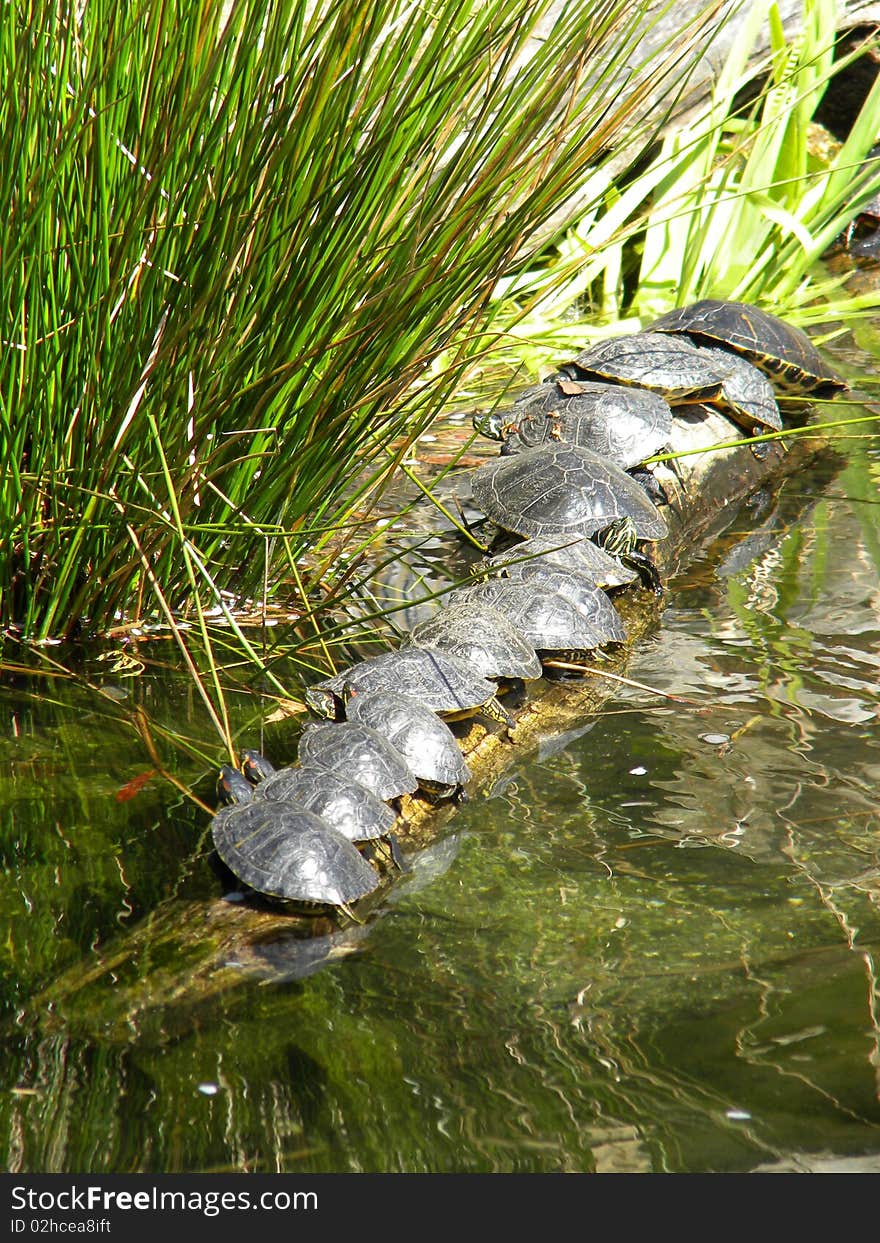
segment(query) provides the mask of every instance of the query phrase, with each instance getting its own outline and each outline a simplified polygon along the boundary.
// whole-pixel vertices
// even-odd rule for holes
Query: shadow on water
[[[846,441],[845,460],[787,480],[778,496],[757,496],[673,584],[661,629],[640,650],[629,672],[641,682],[701,701],[699,712],[629,689],[603,714],[508,773],[490,796],[459,809],[445,838],[418,860],[363,927],[319,928],[309,941],[269,920],[265,937],[236,941],[236,912],[208,864],[207,817],[151,778],[141,741],[120,716],[74,685],[38,689],[23,678],[0,689],[5,721],[0,809],[4,935],[0,971],[5,1020],[0,1124],[7,1170],[607,1171],[880,1168],[880,1012],[876,970],[880,936],[880,741],[880,521],[877,441]],[[168,723],[192,719],[186,685],[159,673],[134,680],[123,692]]]

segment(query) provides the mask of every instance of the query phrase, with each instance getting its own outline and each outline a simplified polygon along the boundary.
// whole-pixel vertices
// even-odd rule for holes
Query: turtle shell
[[[672,412],[668,402],[659,393],[602,382],[559,378],[529,390],[507,412],[507,421],[501,426],[502,454],[509,455],[552,441],[563,441],[589,449],[614,462],[625,470],[642,463],[666,445],[672,429]]]
[[[387,834],[393,829],[396,819],[394,811],[366,787],[347,777],[323,768],[304,766],[289,766],[276,771],[256,787],[255,798],[272,801],[294,803],[319,816],[349,840],[354,842],[374,840]]]
[[[849,388],[846,380],[823,359],[805,332],[756,307],[740,302],[705,299],[667,313],[650,325],[650,333],[684,333],[696,341],[720,345],[741,354],[775,381],[784,392],[800,395],[832,396]]]
[[[393,690],[353,694],[346,702],[347,718],[380,732],[401,753],[419,780],[434,786],[458,787],[470,779],[470,773],[449,726],[420,701]]]
[[[528,564],[544,564],[563,569],[574,569],[590,577],[597,586],[612,588],[636,581],[638,575],[588,538],[574,537],[538,536],[521,542],[481,563],[481,570],[491,572],[499,572],[511,578],[520,578],[519,568]]]
[[[626,633],[620,617],[607,595],[587,577],[574,571],[538,566],[520,579],[496,579],[461,590],[467,598],[492,601],[521,630],[520,617],[508,612],[511,602],[534,596],[561,600],[573,607],[591,627],[600,643],[625,641]]]
[[[590,650],[600,647],[606,642],[601,624],[595,624],[571,603],[527,582],[513,582],[506,580],[496,580],[455,591],[451,596],[456,600],[487,602],[502,610],[516,628],[539,651],[559,651]]]
[[[559,375],[574,380],[602,380],[624,385],[631,385],[661,393],[670,405],[696,400],[714,401],[721,397],[723,377],[694,347],[688,339],[651,331],[612,338],[596,343],[560,368]]]
[[[238,879],[259,893],[288,901],[344,907],[375,890],[380,882],[379,874],[364,860],[354,845],[317,815],[292,805],[256,799],[248,803],[221,808],[211,821],[212,836],[217,853]]]
[[[724,404],[736,422],[750,432],[755,428],[781,431],[783,426],[773,388],[765,374],[745,358],[716,346],[697,346],[699,352],[718,370],[725,373],[722,386]]]
[[[519,566],[516,577],[496,580],[500,582],[522,582],[545,593],[557,595],[571,604],[597,628],[606,642],[623,642],[626,637],[626,632],[619,614],[608,596],[589,576],[574,570],[533,563]]]
[[[341,774],[365,787],[382,800],[392,799],[402,794],[414,792],[418,785],[418,780],[400,753],[378,732],[360,724],[345,721],[309,724],[301,736],[298,751],[299,760],[304,766],[325,769]]]
[[[355,665],[309,689],[313,693],[323,691],[342,702],[347,684],[357,693],[391,690],[414,697],[434,712],[459,713],[476,709],[486,704],[494,697],[497,687],[482,677],[467,664],[451,654],[424,647],[406,647],[399,650],[382,654]]]
[[[631,518],[638,539],[659,539],[667,534],[667,523],[640,486],[620,468],[589,450],[574,445],[548,444],[508,458],[501,458],[477,470],[471,477],[472,492],[475,501],[493,521],[503,528],[527,536],[589,535],[603,530],[618,518]]]
[[[535,679],[541,676],[541,664],[534,649],[502,613],[488,605],[472,602],[449,605],[412,629],[406,643],[440,649],[464,660],[484,678],[510,678]]]

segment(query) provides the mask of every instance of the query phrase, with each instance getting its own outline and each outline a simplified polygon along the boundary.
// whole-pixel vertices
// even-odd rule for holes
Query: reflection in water
[[[20,709],[21,686],[7,694],[6,780],[0,792],[0,846],[6,869],[0,904],[8,930],[1,960],[5,1023],[0,1128],[9,1170],[363,1170],[496,1171],[876,1169],[880,1148],[880,835],[876,792],[880,784],[880,548],[876,460],[857,446],[842,472],[803,474],[734,522],[749,538],[723,534],[673,586],[663,625],[629,670],[635,679],[705,705],[692,710],[629,688],[606,712],[507,772],[488,798],[457,810],[448,836],[422,855],[368,924],[302,941],[275,929],[237,966],[235,936],[218,939],[214,958],[197,952],[223,925],[203,815],[163,803],[164,791],[149,786],[127,803],[112,797],[144,764],[135,741],[73,693]],[[174,718],[187,710],[166,688],[144,679],[137,691]]]

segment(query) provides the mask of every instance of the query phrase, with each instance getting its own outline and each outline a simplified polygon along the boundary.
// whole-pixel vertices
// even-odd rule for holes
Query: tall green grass
[[[858,51],[834,61],[838,11],[836,0],[805,0],[797,35],[786,41],[777,5],[770,0],[755,0],[740,27],[707,101],[690,119],[669,129],[657,151],[632,178],[611,177],[603,168],[590,173],[589,208],[542,267],[524,270],[499,285],[499,321],[531,341],[583,342],[585,309],[591,326],[624,317],[641,320],[702,297],[733,298],[760,303],[797,323],[824,322],[873,310],[880,302],[878,293],[849,295],[845,276],[827,279],[819,266],[820,258],[871,197],[880,192],[880,159],[871,157],[880,132],[880,81],[873,88],[846,142],[826,156],[811,141],[810,121],[824,91],[837,89],[836,76],[846,70]],[[758,58],[755,48],[761,31],[770,33],[770,55]]]
[[[196,612],[204,631],[206,610],[234,608],[298,577],[298,560],[345,532],[363,538],[369,497],[407,445],[453,391],[474,341],[485,332],[491,290],[582,178],[623,138],[642,151],[656,122],[634,120],[650,89],[673,91],[688,63],[688,45],[664,51],[633,72],[629,67],[650,18],[648,1],[612,0],[568,6],[547,25],[548,2],[443,0],[429,7],[397,0],[140,0],[129,6],[98,0],[66,9],[49,0],[0,11],[0,126],[5,142],[0,174],[2,350],[0,377],[0,591],[2,624],[35,639]]]

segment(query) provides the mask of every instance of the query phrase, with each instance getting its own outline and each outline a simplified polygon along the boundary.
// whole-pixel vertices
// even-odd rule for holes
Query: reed
[[[0,21],[0,97],[3,327],[0,384],[0,591],[2,624],[35,640],[221,607],[230,611],[286,590],[304,556],[334,540],[368,534],[368,503],[410,443],[453,392],[475,343],[484,339],[492,290],[541,225],[624,135],[641,151],[657,123],[641,107],[650,87],[674,89],[688,63],[680,45],[646,62],[620,98],[612,91],[650,21],[649,4],[615,0],[566,7],[547,27],[547,2],[448,0],[426,7],[397,0],[139,0],[132,6],[94,0],[66,11],[51,0],[4,6]]]

